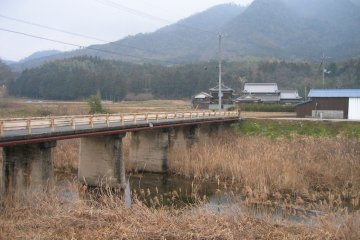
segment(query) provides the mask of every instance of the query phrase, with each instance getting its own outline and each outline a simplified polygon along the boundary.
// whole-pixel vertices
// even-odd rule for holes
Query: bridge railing
[[[237,111],[215,112],[210,111],[194,112],[188,111],[190,112],[168,112],[146,113],[122,114],[108,114],[86,115],[64,116],[35,117],[27,118],[22,118],[0,119],[0,136],[5,136],[5,131],[18,130],[26,130],[28,134],[32,134],[33,129],[48,128],[52,133],[62,128],[70,127],[74,130],[80,126],[87,126],[91,129],[96,127],[96,125],[108,126],[109,127],[113,124],[118,124],[122,125],[131,124],[135,124],[139,122],[144,122],[148,123],[153,122],[163,122],[180,120],[201,119],[221,118],[234,117],[239,117],[239,113]]]

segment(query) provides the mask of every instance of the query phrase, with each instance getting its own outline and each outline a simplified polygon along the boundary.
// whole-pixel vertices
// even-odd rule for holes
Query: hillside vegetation
[[[261,58],[302,59],[320,60],[323,53],[335,59],[348,59],[360,56],[360,30],[358,26],[360,22],[360,6],[358,0],[307,0],[303,1],[297,0],[256,0],[246,8],[233,4],[218,5],[162,28],[152,33],[139,34],[106,44],[93,45],[89,48],[33,59],[28,59],[12,66],[19,71],[27,68],[37,66],[48,60],[67,58],[78,56],[96,56],[106,59],[120,60],[141,63],[156,63],[164,65],[216,59],[218,46],[217,35],[220,33],[224,35],[223,46],[224,59],[237,61],[241,59],[254,57]],[[96,51],[92,48],[100,49],[102,51]]]
[[[26,70],[15,80],[8,84],[11,95],[45,99],[58,99],[69,100],[86,98],[94,94],[99,90],[104,100],[122,100],[131,95],[133,99],[146,95],[147,98],[175,99],[188,98],[201,91],[206,91],[218,83],[218,70],[216,62],[206,62],[167,67],[159,65],[144,64],[140,65],[110,60],[103,60],[91,57],[79,57],[75,58],[49,62],[37,68]],[[266,61],[224,62],[223,81],[238,93],[242,90],[242,82],[277,82],[280,89],[297,89],[303,94],[305,87],[321,87],[321,71],[317,63],[274,61]],[[326,76],[326,86],[335,88],[360,87],[360,60],[350,60],[345,62],[332,63],[326,66],[331,73]]]

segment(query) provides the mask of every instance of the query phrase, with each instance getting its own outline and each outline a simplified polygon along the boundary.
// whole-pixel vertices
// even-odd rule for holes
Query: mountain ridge
[[[224,34],[223,51],[224,60],[238,60],[245,57],[290,59],[300,59],[317,60],[324,53],[336,59],[348,59],[360,56],[360,32],[360,6],[356,4],[357,0],[306,0],[302,1],[296,0],[255,0],[249,6],[245,8],[232,4],[224,4],[215,6],[209,9],[164,27],[152,33],[140,34],[126,37],[113,43],[89,46],[104,51],[100,52],[87,48],[44,58],[32,65],[41,64],[42,60],[47,60],[85,55],[96,56],[106,59],[128,61],[138,63],[149,63],[170,65],[198,61],[207,61],[217,58],[218,40],[218,33]],[[111,54],[106,52],[116,52],[120,54]],[[28,63],[24,62],[23,67]]]

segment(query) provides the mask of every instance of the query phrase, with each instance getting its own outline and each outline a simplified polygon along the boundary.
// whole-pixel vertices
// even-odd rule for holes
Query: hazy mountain
[[[344,58],[360,56],[360,41],[359,43],[360,29],[358,26],[360,22],[360,9],[348,0],[255,0],[242,15],[236,17],[225,29],[232,39],[238,39],[229,50],[236,56],[240,54],[253,56],[266,57],[295,58],[317,58],[324,52],[335,58]]]
[[[36,52],[25,58],[20,61],[21,62],[29,61],[32,60],[41,58],[48,57],[58,54],[62,53],[60,52],[62,51],[54,50],[44,50],[46,51],[42,51]]]
[[[0,61],[6,64],[6,65],[10,65],[16,63],[16,61],[9,60],[3,59],[0,58]]]
[[[218,46],[218,33],[220,32],[224,35],[223,50],[225,59],[232,60],[237,60],[243,57],[259,57],[291,59],[318,59],[324,53],[335,59],[346,59],[360,56],[360,8],[356,3],[360,0],[255,0],[251,5],[245,8],[232,4],[219,5],[148,34],[140,34],[128,37],[110,44],[96,45],[89,47],[100,49],[104,52],[95,51],[88,48],[67,53],[54,55],[49,58],[61,58],[85,55],[97,56],[108,59],[118,59],[135,62],[146,62],[166,64],[215,59],[217,54]],[[36,60],[35,66],[49,57],[44,57]],[[34,61],[25,61],[27,65]]]
[[[54,59],[63,58],[64,58],[61,51],[53,50],[44,50],[46,51],[42,51],[36,52],[18,62],[12,62],[7,64],[15,71],[21,71],[27,68],[30,68],[35,67],[41,64],[46,61]]]
[[[211,8],[203,12],[193,15],[174,24],[170,25],[148,34],[140,34],[128,37],[119,41],[109,44],[93,46],[103,50],[120,52],[124,54],[164,60],[176,63],[184,61],[197,61],[200,59],[208,59],[207,53],[209,46],[209,42],[216,43],[218,34],[225,25],[235,17],[243,12],[245,8],[234,4],[223,4]],[[111,58],[120,58],[115,55],[110,56],[109,54],[95,51],[84,50],[85,53],[102,57]],[[139,61],[139,59],[128,57],[124,57],[129,60]],[[144,61],[142,58],[140,61]]]

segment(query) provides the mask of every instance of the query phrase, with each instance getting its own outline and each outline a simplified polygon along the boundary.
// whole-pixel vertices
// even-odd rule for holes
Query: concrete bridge
[[[168,155],[169,149],[175,146],[183,146],[188,147],[200,138],[215,132],[222,126],[237,122],[240,118],[238,112],[206,112],[156,113],[126,114],[118,114],[71,116],[9,119],[0,119],[0,145],[3,149],[3,161],[1,175],[1,193],[20,192],[29,189],[34,189],[51,184],[53,175],[52,152],[58,140],[80,138],[78,179],[89,185],[98,186],[105,183],[110,186],[124,188],[126,184],[122,140],[126,133],[131,132],[130,151],[129,160],[136,171],[165,172],[169,169]]]

